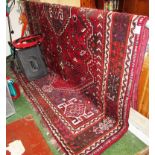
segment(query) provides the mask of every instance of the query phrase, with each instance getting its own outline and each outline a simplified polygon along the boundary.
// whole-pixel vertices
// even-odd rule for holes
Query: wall
[[[9,31],[7,17],[6,19],[6,56],[9,56],[11,54],[10,49],[8,43],[8,41],[10,41]]]
[[[52,3],[65,5],[74,6],[80,7],[80,0],[40,0],[41,2],[45,2]]]
[[[22,26],[19,22],[19,18],[20,14],[21,13],[17,12],[18,8],[17,0],[15,4],[15,5],[12,10],[9,16],[10,16],[11,26],[14,32],[14,34],[12,34],[12,40],[14,40],[20,37],[21,36],[21,32]],[[9,56],[11,54],[10,49],[8,43],[9,40],[10,42],[9,31],[7,19],[6,17],[6,40],[7,38],[6,43],[6,56]]]

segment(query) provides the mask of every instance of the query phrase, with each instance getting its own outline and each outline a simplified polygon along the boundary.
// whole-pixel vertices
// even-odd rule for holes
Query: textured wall
[[[74,6],[80,7],[80,0],[39,0],[42,2],[46,2],[50,3],[61,4],[65,5]]]

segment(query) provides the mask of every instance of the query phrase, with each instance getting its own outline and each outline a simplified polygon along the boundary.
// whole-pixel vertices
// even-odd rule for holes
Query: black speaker
[[[29,81],[37,79],[42,77],[46,75],[47,73],[47,69],[43,60],[39,46],[39,45],[35,46],[29,48],[21,49],[16,51],[16,59],[19,66],[21,70],[26,76]]]

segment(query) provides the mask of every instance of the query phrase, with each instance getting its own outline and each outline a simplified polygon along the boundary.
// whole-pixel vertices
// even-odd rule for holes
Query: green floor
[[[47,142],[50,148],[54,154],[55,155],[59,155],[61,154],[56,148],[52,146],[50,140],[51,140],[51,136],[50,138],[48,134],[47,136],[47,131],[43,126],[40,118],[34,110],[30,103],[26,100],[23,94],[22,94],[20,98],[14,102],[15,110],[16,108],[16,114],[13,115],[7,119],[7,123],[10,123],[18,119],[20,119],[30,114],[31,114],[36,122],[37,125]],[[145,147],[147,146],[137,138],[131,133],[128,131],[122,138],[105,151],[102,155],[133,155]],[[6,73],[12,77],[13,77],[9,71]]]

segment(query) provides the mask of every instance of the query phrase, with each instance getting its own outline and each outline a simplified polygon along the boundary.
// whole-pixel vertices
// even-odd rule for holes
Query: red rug
[[[16,74],[18,80],[25,92],[28,98],[38,111],[50,131],[66,154],[76,155],[99,154],[116,141],[128,130],[128,122],[129,108],[131,101],[134,86],[138,81],[138,76],[141,68],[138,64],[142,61],[148,36],[148,30],[144,27],[148,17],[110,12],[105,12],[99,10],[84,8],[79,8],[57,5],[52,5],[43,3],[29,2],[24,3],[26,13],[29,21],[29,27],[32,34],[43,33],[44,39],[42,45],[44,57],[49,70],[49,75],[40,79],[29,82],[23,74]]]
[[[7,155],[15,154],[18,155],[22,154],[23,155],[52,155],[52,153],[49,148],[41,133],[35,123],[31,115],[16,121],[7,125],[6,128],[6,138],[7,150]]]

